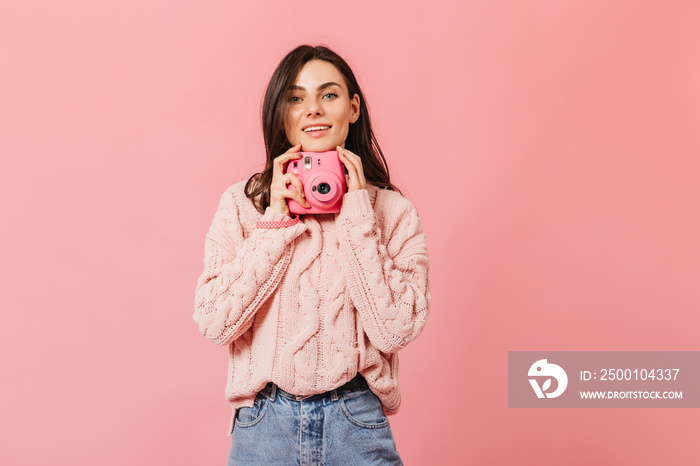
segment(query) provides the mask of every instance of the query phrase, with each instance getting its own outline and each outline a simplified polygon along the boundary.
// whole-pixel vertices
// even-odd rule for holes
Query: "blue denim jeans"
[[[370,390],[365,381],[363,386],[350,390],[335,390],[306,397],[299,397],[282,390],[274,384],[270,383],[256,395],[254,407],[241,407],[236,414],[227,466],[248,465],[264,466],[271,465],[321,465],[325,466],[344,465],[362,466],[369,465],[403,465],[395,444],[392,432],[378,397]]]

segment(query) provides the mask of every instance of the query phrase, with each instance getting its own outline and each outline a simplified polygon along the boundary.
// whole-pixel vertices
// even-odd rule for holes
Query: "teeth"
[[[309,127],[302,130],[305,132],[314,131],[325,130],[330,128],[330,126],[312,126],[314,127]]]

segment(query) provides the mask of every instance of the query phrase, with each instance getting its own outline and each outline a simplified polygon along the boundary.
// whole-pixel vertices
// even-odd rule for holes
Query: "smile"
[[[321,131],[330,129],[331,126],[325,125],[321,125],[319,126],[313,126],[307,127],[303,129],[304,132]]]

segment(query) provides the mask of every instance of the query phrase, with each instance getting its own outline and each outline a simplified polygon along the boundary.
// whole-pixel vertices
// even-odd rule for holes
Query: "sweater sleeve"
[[[204,270],[198,278],[195,293],[195,311],[193,317],[202,335],[218,345],[226,345],[239,337],[251,326],[255,313],[276,288],[281,280],[292,256],[295,238],[306,230],[306,225],[300,222],[290,227],[275,229],[256,228],[248,237],[244,237],[244,232],[241,222],[239,205],[236,201],[237,194],[230,187],[221,197],[218,208],[205,240]],[[259,221],[280,221],[289,220],[288,216],[268,207]],[[250,202],[244,196],[238,202]]]
[[[393,197],[397,204],[391,205],[384,225],[380,225],[372,206],[367,189],[347,192],[337,218],[339,245],[343,271],[351,298],[358,312],[370,342],[381,351],[387,353],[396,352],[418,336],[424,327],[429,313],[430,296],[428,251],[420,217],[412,204],[403,197]]]

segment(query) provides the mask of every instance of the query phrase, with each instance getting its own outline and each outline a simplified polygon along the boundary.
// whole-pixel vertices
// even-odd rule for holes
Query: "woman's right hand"
[[[273,162],[273,173],[270,188],[270,206],[275,210],[288,216],[291,216],[288,208],[286,198],[293,199],[301,205],[307,208],[311,207],[306,201],[303,192],[302,183],[294,173],[290,172],[285,174],[283,171],[284,166],[289,160],[297,159],[302,155],[298,152],[301,148],[301,144],[292,147],[283,154],[275,158]],[[286,185],[291,183],[296,190],[288,189]]]

